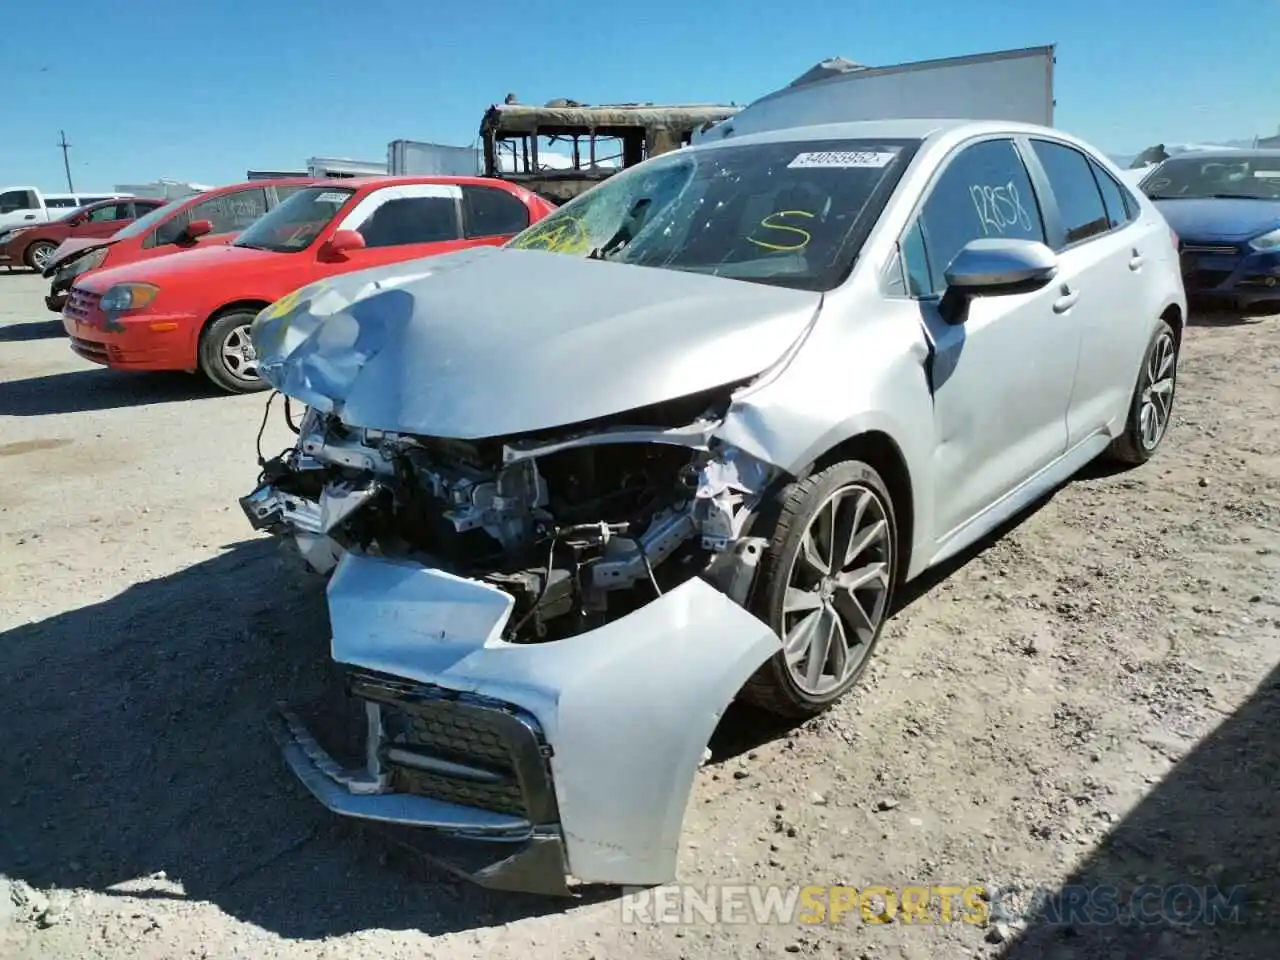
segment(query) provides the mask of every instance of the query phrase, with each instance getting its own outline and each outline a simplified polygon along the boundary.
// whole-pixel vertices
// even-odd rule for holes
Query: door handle
[[[1144,258],[1138,249],[1133,249],[1131,258],[1129,261],[1129,270],[1136,271],[1140,270],[1144,262]]]
[[[1061,296],[1054,302],[1053,309],[1055,313],[1064,313],[1070,310],[1078,300],[1079,292],[1071,290],[1069,286],[1065,284],[1060,289]]]

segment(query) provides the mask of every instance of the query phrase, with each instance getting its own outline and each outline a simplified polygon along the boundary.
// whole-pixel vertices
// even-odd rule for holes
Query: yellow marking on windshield
[[[570,216],[555,219],[549,227],[542,229],[536,228],[530,233],[514,242],[513,247],[517,249],[543,250],[549,252],[572,254],[589,252],[590,238],[586,227],[581,219]]]
[[[797,217],[814,218],[815,214],[802,210],[785,210],[772,213],[761,220],[759,226],[765,229],[793,234],[801,239],[788,243],[776,243],[758,239],[752,236],[745,237],[749,242],[763,249],[773,252],[797,252],[803,250],[809,243],[812,237],[809,231],[782,223],[775,222],[778,218]]]

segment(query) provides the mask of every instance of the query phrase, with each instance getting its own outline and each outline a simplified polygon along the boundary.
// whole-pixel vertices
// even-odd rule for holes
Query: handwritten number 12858
[[[1032,231],[1032,220],[1024,206],[1016,184],[1010,182],[1001,186],[973,185],[968,188],[985,236],[994,232],[1003,235],[1011,228],[1016,227],[1025,234]]]

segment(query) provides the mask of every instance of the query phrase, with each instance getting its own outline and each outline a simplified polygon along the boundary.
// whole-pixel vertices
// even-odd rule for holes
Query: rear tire
[[[43,272],[49,258],[58,247],[49,241],[36,241],[28,246],[24,253],[24,261],[27,266],[39,273]]]
[[[783,488],[774,504],[770,542],[761,560],[759,585],[752,603],[753,611],[782,637],[785,646],[749,679],[740,694],[741,699],[782,717],[803,718],[819,714],[840,700],[860,679],[878,642],[891,605],[897,579],[898,533],[893,502],[885,482],[869,464],[849,459]]]
[[[256,355],[249,340],[249,328],[257,312],[246,310],[235,310],[216,317],[202,331],[198,348],[199,367],[204,376],[221,389],[229,393],[250,393],[269,389],[269,384],[258,375]]]
[[[1180,348],[1178,338],[1170,324],[1162,319],[1151,338],[1138,373],[1124,432],[1113,440],[1103,455],[1114,462],[1134,466],[1143,464],[1154,455],[1167,433],[1171,420],[1176,390],[1177,365]]]

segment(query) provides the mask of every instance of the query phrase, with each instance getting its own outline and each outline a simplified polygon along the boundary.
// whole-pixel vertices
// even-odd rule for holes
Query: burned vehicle
[[[332,648],[362,729],[343,757],[287,708],[272,723],[290,767],[323,804],[342,815],[414,827],[420,849],[488,887],[566,893],[578,882],[648,885],[672,880],[685,804],[711,734],[735,697],[798,718],[832,706],[857,682],[882,632],[896,586],[959,552],[1101,453],[1139,464],[1158,449],[1168,423],[1185,305],[1171,233],[1148,201],[1122,187],[1109,160],[1054,129],[1019,124],[901,120],[769,131],[672,152],[623,171],[497,248],[464,252],[326,279],[261,312],[251,331],[262,377],[304,408],[293,447],[263,463],[259,485],[240,501],[250,523],[293,544],[327,582]],[[1082,234],[1057,195],[1067,160],[1110,185],[1096,202],[1117,216]],[[1136,248],[1146,259],[1141,275],[1128,268]]]
[[[738,106],[690,105],[663,106],[648,104],[589,105],[561,99],[542,106],[508,103],[493,105],[485,112],[480,128],[485,176],[513,181],[558,204],[566,202],[620,170],[689,144],[695,133],[738,113]],[[540,153],[540,142],[548,148]]]

